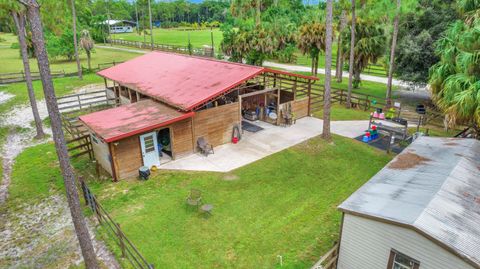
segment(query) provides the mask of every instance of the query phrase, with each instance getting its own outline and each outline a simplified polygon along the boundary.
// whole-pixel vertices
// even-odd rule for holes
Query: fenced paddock
[[[127,261],[133,268],[144,269],[152,269],[154,268],[153,264],[149,263],[125,234],[118,223],[114,221],[95,196],[91,191],[83,179],[79,177],[81,188],[86,205],[88,206],[98,221],[99,225],[103,228],[102,230],[119,248],[121,253],[121,257]]]
[[[5,73],[0,73],[0,84],[8,84],[21,82],[25,82],[26,77],[24,71],[19,72]],[[96,72],[102,70],[123,62],[121,61],[111,61],[113,62],[100,63],[95,67],[90,70],[82,66],[83,72]],[[67,73],[63,70],[59,71],[51,71],[52,78],[57,78],[77,76],[79,72],[73,72]],[[31,72],[32,81],[41,79],[39,72]]]
[[[102,90],[89,92],[69,95],[57,98],[57,102],[62,120],[62,125],[67,134],[70,139],[67,143],[70,158],[76,158],[88,154],[90,159],[94,160],[91,138],[86,128],[78,119],[79,115],[108,108],[117,104],[117,98],[111,98],[109,97],[106,89]]]

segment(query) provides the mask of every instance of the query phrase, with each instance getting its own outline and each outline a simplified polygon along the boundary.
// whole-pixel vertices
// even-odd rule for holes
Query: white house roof
[[[137,23],[131,21],[125,20],[107,20],[103,23],[105,24],[114,25],[118,24],[123,23],[134,25]]]
[[[393,160],[369,181],[340,205],[339,209],[345,212],[387,221],[410,227],[432,239],[480,269],[480,141],[469,139],[455,139],[422,137],[417,140]]]

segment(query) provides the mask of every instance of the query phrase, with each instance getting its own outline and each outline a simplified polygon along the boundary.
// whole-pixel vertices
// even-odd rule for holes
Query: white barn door
[[[157,141],[157,137],[156,132],[152,132],[140,136],[141,149],[142,153],[143,161],[144,166],[146,166],[150,168],[154,165],[158,167],[160,164],[158,148]]]

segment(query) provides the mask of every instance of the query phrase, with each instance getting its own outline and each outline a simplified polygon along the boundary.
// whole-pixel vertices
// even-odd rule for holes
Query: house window
[[[408,256],[397,251],[392,249],[390,253],[390,255],[387,269],[419,269],[420,263],[416,260]]]

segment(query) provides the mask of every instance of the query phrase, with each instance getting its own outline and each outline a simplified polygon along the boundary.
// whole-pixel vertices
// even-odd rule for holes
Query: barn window
[[[387,269],[419,269],[420,263],[416,260],[412,258],[393,249],[390,251],[390,255]]]

